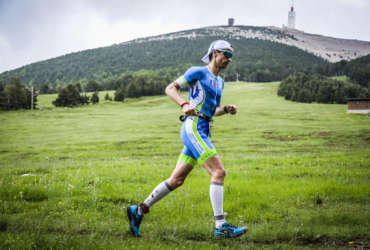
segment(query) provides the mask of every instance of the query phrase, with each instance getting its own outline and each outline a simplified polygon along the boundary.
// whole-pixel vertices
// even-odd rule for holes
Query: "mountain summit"
[[[296,29],[280,28],[273,26],[264,27],[250,26],[215,26],[213,27],[207,27],[199,29],[189,30],[134,40],[128,43],[182,38],[195,39],[201,37],[215,36],[236,39],[246,38],[247,39],[254,38],[276,42],[296,47],[320,57],[321,57],[330,62],[337,62],[341,60],[350,60],[370,54],[370,42],[365,41],[355,40],[336,38],[307,33]]]
[[[50,84],[54,86],[59,86],[69,82],[86,82],[91,79],[102,81],[115,79],[123,73],[144,70],[164,70],[163,74],[167,75],[170,80],[191,65],[203,65],[201,59],[208,49],[209,44],[214,40],[220,39],[229,40],[235,49],[233,61],[223,75],[228,80],[236,80],[235,76],[241,76],[237,79],[248,81],[271,81],[282,80],[293,72],[311,71],[322,73],[328,72],[331,62],[354,59],[370,53],[370,42],[340,39],[305,33],[294,29],[282,29],[275,27],[238,26],[214,26],[177,32],[137,39],[110,46],[82,51],[35,63],[10,71],[3,72],[0,76],[0,80],[6,84],[11,78],[18,76],[22,83],[31,84],[36,87],[46,84]]]

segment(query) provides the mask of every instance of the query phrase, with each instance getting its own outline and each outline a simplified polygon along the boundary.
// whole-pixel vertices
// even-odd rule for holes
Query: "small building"
[[[348,106],[347,114],[348,113],[352,113],[365,114],[370,113],[370,98],[351,98],[347,100]]]
[[[235,19],[233,18],[229,18],[228,21],[228,26],[233,26],[235,21]]]

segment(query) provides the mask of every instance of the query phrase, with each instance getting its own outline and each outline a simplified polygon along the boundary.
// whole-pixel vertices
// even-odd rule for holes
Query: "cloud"
[[[7,49],[11,48],[10,47],[10,44],[9,43],[5,38],[5,37],[0,36],[0,48]]]
[[[369,5],[368,0],[339,0],[340,3],[353,7],[358,8],[363,8]]]

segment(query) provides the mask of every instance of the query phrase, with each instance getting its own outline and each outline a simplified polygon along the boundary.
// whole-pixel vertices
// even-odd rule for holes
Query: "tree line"
[[[370,98],[370,54],[350,61],[341,61],[330,65],[318,74],[299,73],[290,75],[289,77],[282,81],[279,87],[278,94],[279,96],[283,96],[289,100],[300,102],[339,103],[345,104],[348,98]],[[341,81],[328,77],[328,75],[333,76],[341,76],[346,75],[348,79]]]
[[[366,88],[370,86],[370,53],[369,55],[361,57],[358,58],[350,61],[347,61],[343,60],[337,63],[331,65],[329,75],[346,75],[353,81],[357,83]]]
[[[167,86],[169,79],[157,75],[153,75],[153,72],[144,71],[139,74],[125,74],[117,81],[109,82],[111,88],[115,88],[114,98],[110,97],[108,93],[107,93],[104,100],[111,100],[123,102],[126,97],[131,98],[137,98],[143,96],[159,95],[164,93],[165,86]],[[93,103],[99,102],[97,91],[104,90],[103,85],[99,84],[95,81],[91,79],[86,86],[86,90],[95,92],[90,99],[86,95],[81,93],[81,86],[79,83],[71,84],[61,88],[58,94],[57,99],[52,102],[56,106],[66,106],[71,107],[79,105],[89,104],[90,100]],[[95,102],[93,98],[98,99]]]
[[[53,105],[57,106],[71,107],[79,105],[88,105],[91,101],[91,103],[95,104],[99,102],[99,99],[98,92],[94,92],[94,93],[91,98],[85,94],[81,94],[81,89],[79,85],[80,84],[70,84],[60,89],[59,93],[56,99],[57,100],[52,101]]]
[[[29,109],[33,109],[36,108],[37,102],[37,92],[32,88],[27,88],[23,85],[18,77],[16,77],[11,79],[10,83],[5,86],[0,80],[0,109],[3,110]],[[33,100],[31,99],[33,95]]]
[[[6,84],[12,77],[17,76],[25,83],[29,83],[41,89],[42,93],[57,92],[61,86],[77,82],[86,84],[90,79],[102,83],[110,79],[117,79],[122,74],[144,70],[165,72],[171,79],[178,74],[179,70],[189,65],[199,66],[203,65],[201,59],[208,49],[209,45],[213,40],[220,39],[229,40],[235,49],[233,61],[223,75],[227,81],[235,81],[238,75],[239,80],[264,82],[281,80],[293,73],[307,70],[313,72],[327,67],[327,62],[321,58],[292,46],[266,40],[242,38],[238,39],[213,35],[204,36],[203,29],[188,32],[200,35],[194,39],[182,38],[175,39],[153,40],[148,39],[141,42],[134,42],[124,43],[102,48],[87,50],[35,63],[10,71],[0,74],[0,79]],[[269,29],[255,28],[265,33],[270,31]],[[251,27],[245,27],[247,31]],[[281,33],[276,35],[285,36]]]
[[[278,95],[284,97],[288,100],[299,102],[311,103],[312,102],[346,104],[348,98],[370,98],[370,89],[347,80],[337,80],[332,78],[317,74],[296,73],[283,80],[279,86]]]

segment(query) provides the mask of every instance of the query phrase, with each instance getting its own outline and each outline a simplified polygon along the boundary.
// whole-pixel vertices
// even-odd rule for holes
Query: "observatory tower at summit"
[[[290,10],[288,13],[288,23],[287,27],[291,29],[295,29],[295,16],[294,5],[294,1],[292,0],[292,2]]]

